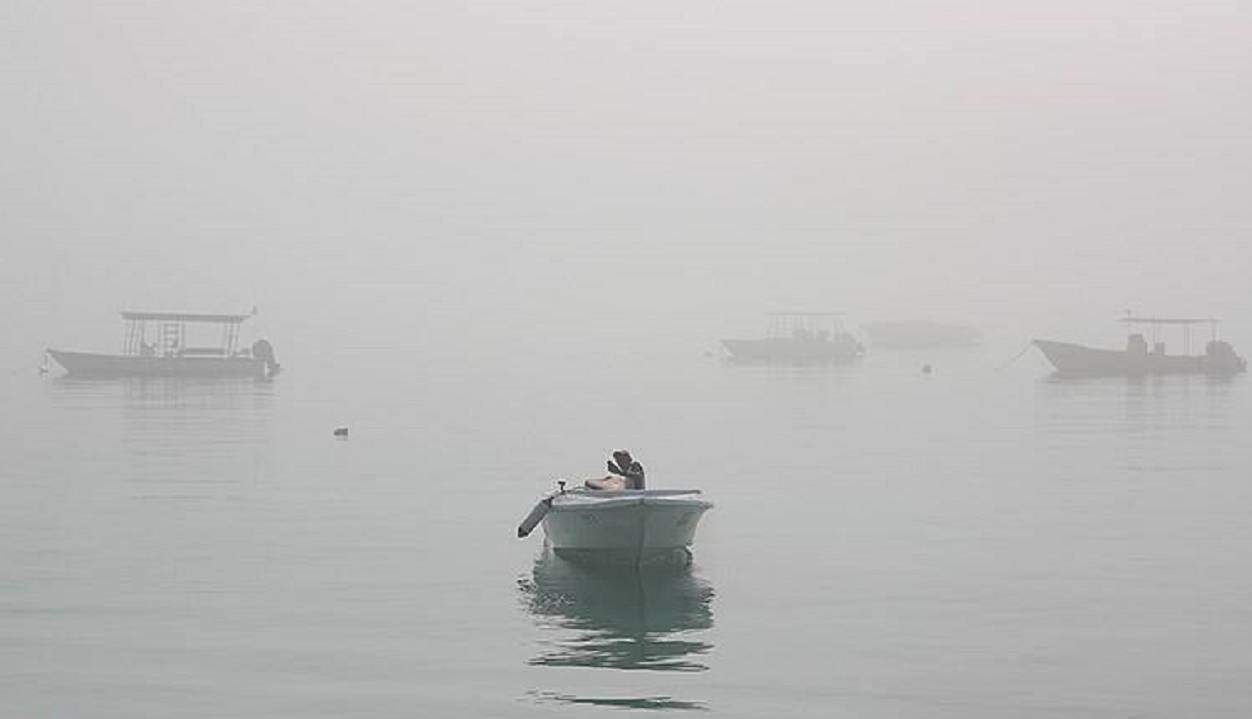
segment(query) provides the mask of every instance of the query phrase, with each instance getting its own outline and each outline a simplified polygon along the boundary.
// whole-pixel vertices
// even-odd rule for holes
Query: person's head
[[[624,469],[629,467],[633,463],[633,459],[630,453],[627,450],[621,449],[613,451],[612,456],[619,466]]]

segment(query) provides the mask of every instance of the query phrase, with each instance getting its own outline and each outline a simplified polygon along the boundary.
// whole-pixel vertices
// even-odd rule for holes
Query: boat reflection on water
[[[245,378],[193,378],[171,377],[145,378],[119,378],[108,380],[56,377],[44,384],[47,397],[57,406],[69,410],[93,408],[119,410],[126,419],[149,420],[157,426],[174,418],[190,421],[233,423],[238,421],[238,415],[223,416],[222,411],[233,412],[239,410],[267,413],[272,410],[277,394],[275,383]]]
[[[180,377],[96,379],[56,377],[41,386],[51,408],[58,412],[58,423],[64,434],[89,434],[126,450],[133,463],[126,468],[133,477],[173,484],[176,476],[187,474],[188,462],[194,463],[198,471],[220,466],[220,479],[230,476],[239,479],[254,476],[260,456],[267,454],[274,435],[278,385],[245,378],[186,378]]]
[[[554,692],[531,692],[530,694],[537,702],[608,707],[622,709],[670,710],[690,710],[705,711],[708,707],[702,702],[679,700],[666,696],[634,698],[602,698],[580,697]]]
[[[702,660],[713,647],[696,633],[711,628],[713,589],[684,562],[644,568],[583,565],[556,556],[546,548],[535,562],[531,577],[520,577],[518,584],[522,601],[546,634],[540,654],[528,661],[533,666],[582,667],[681,672],[698,672],[708,670]]]

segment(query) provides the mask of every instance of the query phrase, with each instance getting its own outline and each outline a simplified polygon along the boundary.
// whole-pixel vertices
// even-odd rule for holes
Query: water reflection
[[[124,474],[142,498],[215,498],[224,490],[252,480],[263,469],[275,431],[276,385],[247,379],[160,378],[96,380],[65,377],[46,382],[45,390],[51,412],[41,418],[64,436],[90,437],[94,447],[92,462],[98,472]]]
[[[238,379],[230,378],[215,379],[166,377],[148,378],[88,379],[72,377],[55,377],[46,384],[49,394],[54,401],[66,404],[76,402],[96,403],[101,400],[106,400],[132,408],[196,408],[210,404],[215,407],[240,408],[255,408],[258,402],[267,403],[274,396],[275,386],[271,380]]]
[[[536,561],[531,576],[519,579],[519,592],[527,609],[547,632],[540,653],[529,661],[532,666],[589,667],[656,671],[697,672],[708,670],[702,659],[713,647],[696,633],[711,628],[713,588],[686,566],[667,566],[644,569],[595,567],[574,563],[544,551]],[[666,697],[646,700],[672,701]],[[559,699],[558,694],[546,698]]]
[[[1078,375],[1053,372],[1042,378],[1045,383],[1055,385],[1086,386],[1124,386],[1128,388],[1159,388],[1169,386],[1207,386],[1212,387],[1229,386],[1240,380],[1241,375],[1227,374],[1181,374],[1093,375]]]
[[[1039,396],[1049,401],[1068,400],[1087,402],[1098,399],[1138,401],[1147,400],[1174,402],[1196,398],[1208,398],[1220,402],[1231,396],[1238,378],[1204,375],[1148,375],[1105,377],[1079,377],[1053,374],[1046,377],[1038,384]]]
[[[623,709],[672,710],[688,710],[707,711],[707,706],[702,702],[678,700],[668,696],[643,697],[639,698],[589,697],[580,697],[554,692],[533,692],[536,701],[563,704],[601,706]]]
[[[115,425],[124,431],[127,438],[142,442],[177,438],[181,441],[200,440],[252,443],[252,438],[265,429],[274,408],[276,389],[274,383],[243,379],[164,378],[97,380],[64,377],[54,379],[47,384],[47,392],[53,407],[81,416],[87,413],[116,413]]]

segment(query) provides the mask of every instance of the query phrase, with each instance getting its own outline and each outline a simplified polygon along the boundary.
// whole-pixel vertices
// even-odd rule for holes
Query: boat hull
[[[162,377],[239,378],[264,378],[266,374],[266,362],[252,357],[145,357],[51,350],[47,353],[65,369],[68,376],[87,378]]]
[[[686,558],[700,520],[712,504],[702,498],[697,491],[657,490],[594,491],[575,490],[553,496],[550,508],[543,521],[547,542],[554,552],[563,557],[613,563],[640,564]]]
[[[1076,344],[1046,340],[1034,340],[1035,344],[1061,375],[1072,376],[1139,376],[1163,374],[1190,374],[1231,375],[1246,371],[1246,361],[1234,354],[1189,356],[1092,348]]]

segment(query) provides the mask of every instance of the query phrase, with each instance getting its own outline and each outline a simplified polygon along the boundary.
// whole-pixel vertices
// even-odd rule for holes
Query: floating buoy
[[[334,429],[333,434],[335,437],[339,437],[344,438],[348,437],[349,432],[348,427],[342,426]]]

